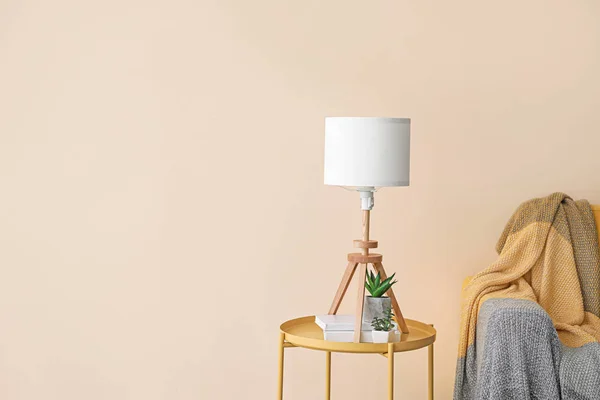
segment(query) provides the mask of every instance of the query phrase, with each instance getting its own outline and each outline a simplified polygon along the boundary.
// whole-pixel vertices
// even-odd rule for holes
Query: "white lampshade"
[[[347,117],[326,117],[325,122],[325,148],[324,181],[325,185],[331,185],[351,187],[372,187],[409,186],[410,146],[410,118]]]

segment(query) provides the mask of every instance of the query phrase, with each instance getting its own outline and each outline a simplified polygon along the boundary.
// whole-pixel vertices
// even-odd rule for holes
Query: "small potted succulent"
[[[373,337],[373,343],[387,343],[391,341],[391,334],[396,329],[392,321],[394,315],[390,307],[383,311],[385,312],[383,318],[375,317],[372,322],[371,325],[373,329],[372,333]]]
[[[390,298],[384,295],[397,281],[393,280],[395,273],[386,279],[382,280],[379,273],[375,274],[371,271],[367,272],[365,286],[371,296],[365,296],[365,300],[363,316],[363,322],[367,323],[371,323],[375,317],[382,318],[384,315],[384,311],[391,308],[391,302]]]

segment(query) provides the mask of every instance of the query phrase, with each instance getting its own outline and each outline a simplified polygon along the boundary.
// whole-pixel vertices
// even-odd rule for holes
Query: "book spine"
[[[354,342],[354,331],[324,331],[324,340],[330,341],[343,342]],[[363,330],[361,333],[361,342],[372,342],[372,331]]]
[[[354,335],[352,331],[324,331],[324,340],[330,341],[341,342],[345,342],[349,343],[354,341]],[[372,331],[367,331],[363,330],[361,333],[361,342],[373,342],[373,338]],[[396,342],[400,341],[400,336],[399,332],[395,332],[393,337],[392,342]]]

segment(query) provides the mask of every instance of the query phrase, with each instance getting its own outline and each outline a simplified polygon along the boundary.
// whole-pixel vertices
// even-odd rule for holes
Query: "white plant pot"
[[[372,331],[373,343],[389,343],[391,334],[393,331],[388,332],[382,331]]]
[[[371,323],[375,317],[380,318],[384,318],[384,311],[391,308],[391,299],[388,297],[378,297],[366,296],[364,302],[363,322],[366,323],[371,324]]]

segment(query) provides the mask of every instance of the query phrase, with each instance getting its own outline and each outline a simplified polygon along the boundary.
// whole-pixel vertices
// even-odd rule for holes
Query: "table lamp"
[[[388,278],[382,263],[382,254],[369,253],[369,249],[377,248],[378,242],[369,238],[370,220],[370,212],[374,205],[374,193],[379,187],[409,186],[410,144],[410,119],[402,118],[353,117],[326,117],[325,122],[325,146],[324,181],[326,185],[342,186],[359,192],[363,214],[362,223],[363,239],[354,241],[354,247],[361,249],[361,253],[348,253],[348,263],[328,314],[335,315],[353,277],[358,268],[358,290],[354,334],[354,342],[360,342],[364,303],[366,273],[370,263],[375,272],[380,274],[382,280]],[[407,326],[392,288],[386,293],[390,298],[398,326],[403,333],[408,333]]]

